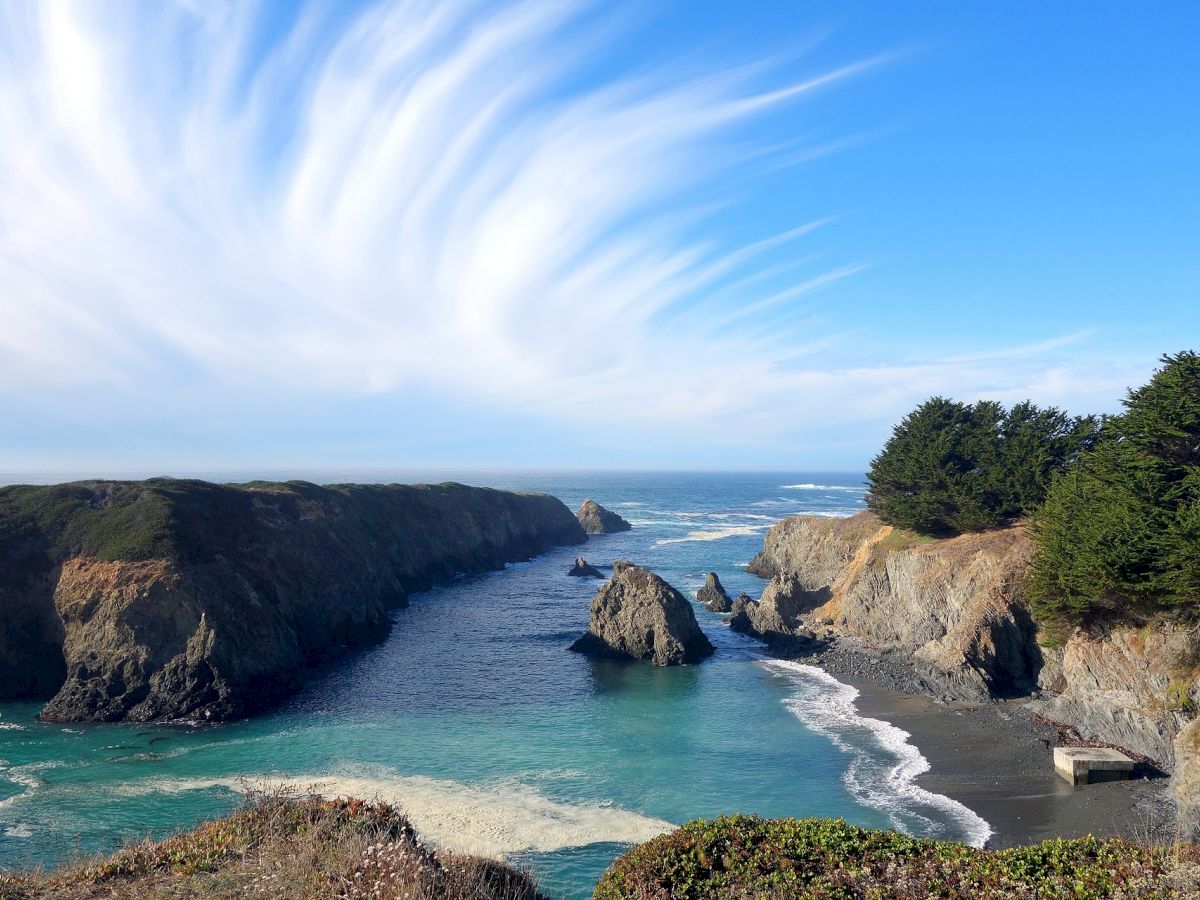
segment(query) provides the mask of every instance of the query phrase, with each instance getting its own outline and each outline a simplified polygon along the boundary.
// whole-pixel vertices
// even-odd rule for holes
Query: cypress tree
[[[1085,623],[1116,618],[1140,618],[1169,610],[1193,614],[1200,599],[1200,358],[1192,351],[1162,357],[1163,366],[1148,384],[1129,393],[1123,414],[1107,419],[1096,444],[1071,471],[1056,479],[1041,510],[1034,516],[1034,536],[1038,544],[1029,579],[1031,597],[1041,618]]]

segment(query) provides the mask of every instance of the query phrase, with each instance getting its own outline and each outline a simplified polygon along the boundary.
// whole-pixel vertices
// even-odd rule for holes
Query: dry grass
[[[82,861],[52,873],[0,874],[0,900],[89,900],[93,898],[208,898],[214,900],[266,897],[392,900],[539,900],[540,896],[529,876],[496,861],[435,851],[425,845],[405,818],[390,805],[359,800],[332,800],[275,789],[249,792],[240,811],[165,840],[135,843],[106,858]]]

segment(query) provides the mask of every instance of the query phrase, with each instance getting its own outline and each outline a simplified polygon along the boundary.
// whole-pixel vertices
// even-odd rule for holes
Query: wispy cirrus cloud
[[[246,393],[369,397],[421,391],[554,420],[699,426],[715,416],[730,430],[824,417],[862,418],[953,382],[977,393],[1052,383],[1048,364],[1031,363],[996,386],[996,369],[977,356],[928,364],[804,369],[797,351],[845,328],[811,320],[810,296],[860,272],[864,260],[805,257],[804,243],[828,210],[740,242],[708,226],[735,197],[720,184],[813,152],[789,143],[800,100],[878,65],[871,59],[787,81],[769,61],[712,70],[606,68],[604,77],[583,74],[617,34],[578,27],[597,7],[572,0],[499,4],[477,0],[377,3],[335,15],[326,4],[302,5],[285,21],[267,5],[216,1],[118,5],[34,0],[0,6],[0,402],[99,384],[161,428],[189,415],[176,401],[184,389],[223,396],[233,408]],[[774,154],[746,139],[748,127],[775,122]],[[778,262],[780,248],[795,248],[796,266]]]

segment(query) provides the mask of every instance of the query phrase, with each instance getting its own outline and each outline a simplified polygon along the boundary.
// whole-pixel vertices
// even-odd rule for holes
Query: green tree
[[[868,504],[885,522],[926,534],[942,536],[997,527],[1034,510],[1042,501],[1053,478],[1093,442],[1097,426],[1093,417],[1073,418],[1054,408],[1043,409],[1025,401],[1008,410],[994,400],[967,404],[936,396],[920,405],[897,425],[882,452],[874,459],[868,476]]]
[[[1075,623],[1152,615],[1169,609],[1193,614],[1200,599],[1200,356],[1191,351],[1162,357],[1162,366],[1147,385],[1131,391],[1124,402],[1125,412],[1106,421],[1096,444],[1071,470],[1054,481],[1044,505],[1033,518],[1033,533],[1038,545],[1030,570],[1030,593],[1040,618]]]

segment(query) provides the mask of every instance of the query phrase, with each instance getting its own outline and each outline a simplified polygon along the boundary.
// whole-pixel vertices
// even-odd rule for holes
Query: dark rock
[[[568,572],[569,576],[581,577],[604,578],[603,574],[593,566],[587,563],[585,559],[581,557],[576,557],[574,564]]]
[[[699,627],[690,601],[660,577],[627,561],[619,561],[613,564],[613,577],[599,589],[592,602],[588,632],[571,646],[571,650],[601,656],[649,659],[659,666],[695,663],[712,654],[715,649]]]
[[[631,530],[631,526],[626,520],[590,499],[585,499],[577,511],[576,518],[581,526],[587,534],[605,534]]]
[[[714,612],[724,613],[731,612],[732,602],[715,572],[708,572],[705,584],[697,593],[697,600],[706,605],[708,609]]]
[[[0,489],[0,697],[51,697],[41,713],[46,720],[145,721],[179,719],[224,720],[254,713],[298,688],[311,667],[387,635],[390,608],[406,605],[408,594],[463,572],[480,572],[587,539],[574,516],[554,497],[463,486],[339,485],[324,487],[302,482],[219,485],[193,480],[153,479],[143,482],[88,482],[40,487],[16,486]]]

